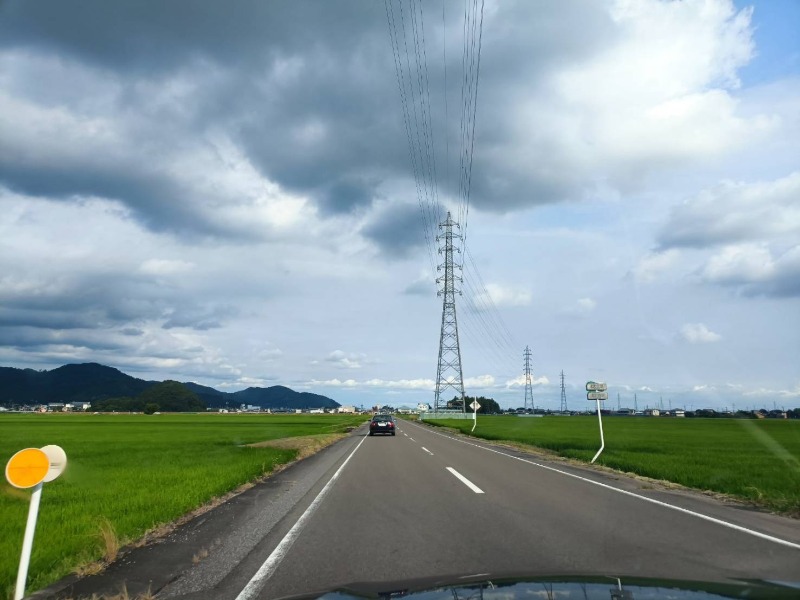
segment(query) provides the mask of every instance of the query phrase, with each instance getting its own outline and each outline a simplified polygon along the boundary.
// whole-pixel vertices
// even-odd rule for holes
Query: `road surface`
[[[453,437],[431,427],[400,420],[397,435],[368,437],[364,426],[328,450],[289,469],[176,532],[161,544],[138,550],[100,576],[86,578],[61,589],[63,597],[118,591],[123,580],[131,594],[149,588],[158,598],[268,600],[351,583],[490,574],[634,576],[706,581],[745,578],[800,581],[800,525],[797,521],[747,509],[692,492],[669,490],[619,475],[569,465],[463,437]]]

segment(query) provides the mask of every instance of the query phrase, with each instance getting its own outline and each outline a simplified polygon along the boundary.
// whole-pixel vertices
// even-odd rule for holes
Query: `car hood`
[[[288,597],[282,600],[318,599],[331,600],[410,598],[417,600],[510,600],[518,598],[530,599],[631,600],[652,600],[664,598],[675,600],[704,600],[727,598],[788,600],[800,598],[800,582],[785,582],[754,580],[732,580],[713,582],[607,576],[556,576],[493,575],[485,573],[480,574],[425,578],[388,582],[356,582],[321,591]]]

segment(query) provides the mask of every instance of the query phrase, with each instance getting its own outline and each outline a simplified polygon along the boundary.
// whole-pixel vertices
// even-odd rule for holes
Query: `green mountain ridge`
[[[96,363],[66,364],[50,371],[7,367],[0,367],[0,407],[18,404],[71,403],[95,402],[111,398],[134,397],[163,382],[141,380],[126,374],[115,368]],[[243,404],[267,408],[301,409],[306,408],[335,408],[341,405],[328,397],[308,392],[297,392],[287,387],[278,385],[265,388],[253,387],[236,392],[224,392],[192,382],[181,382],[185,387],[195,394],[210,408],[227,407],[235,408]]]

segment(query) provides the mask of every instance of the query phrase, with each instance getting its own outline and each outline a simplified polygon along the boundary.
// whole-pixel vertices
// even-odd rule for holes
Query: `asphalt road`
[[[163,543],[137,552],[101,576],[76,583],[63,592],[74,596],[103,592],[125,580],[131,593],[148,585],[158,598],[273,599],[365,581],[391,582],[432,577],[446,579],[483,574],[634,576],[711,581],[741,578],[800,582],[800,522],[724,503],[700,494],[663,489],[631,478],[545,460],[520,452],[447,435],[421,424],[399,421],[398,435],[369,437],[364,426],[344,441],[294,467],[184,528]]]

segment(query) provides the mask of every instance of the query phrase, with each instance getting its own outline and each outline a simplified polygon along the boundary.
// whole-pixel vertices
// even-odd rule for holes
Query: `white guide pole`
[[[42,490],[42,483],[38,483],[33,489],[24,536],[18,574],[16,582],[14,600],[23,600],[25,586],[32,548]]]
[[[597,405],[597,412],[599,424],[601,444],[600,448],[590,463],[594,463],[599,456],[602,452],[604,448],[604,439],[602,423],[600,407],[600,401],[599,399],[596,401]]]

